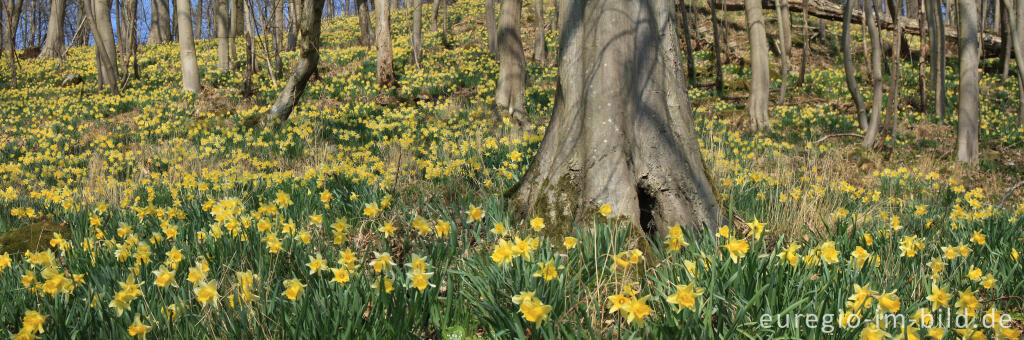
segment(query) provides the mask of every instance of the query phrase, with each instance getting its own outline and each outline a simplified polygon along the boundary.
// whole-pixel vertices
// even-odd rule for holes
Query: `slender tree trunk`
[[[16,54],[16,41],[23,0],[6,0],[3,4],[5,20],[4,22],[5,36],[4,42],[8,50],[9,67],[12,83],[16,85],[18,81],[18,60]]]
[[[287,2],[289,11],[288,14],[288,32],[286,40],[286,51],[294,51],[297,43],[297,26],[301,20],[301,14],[296,8],[302,5],[297,5],[298,1],[294,0],[290,0]]]
[[[57,58],[62,56],[65,48],[64,41],[65,0],[50,0],[50,14],[47,26],[46,40],[40,52],[39,58]]]
[[[1012,57],[1014,37],[1010,28],[1009,30],[1010,25],[996,25],[1000,26],[999,31],[1002,42],[999,59],[1000,79],[1004,80],[1009,76],[1010,64]],[[1000,6],[1006,15],[1001,16],[1007,20],[1013,20],[1011,14],[1012,8],[1008,8],[1004,6]],[[997,23],[1000,16],[997,14]],[[1002,1],[997,1],[997,3],[1002,3]]]
[[[555,100],[555,111],[539,150],[524,176],[510,192],[511,204],[521,217],[544,217],[555,230],[562,230],[591,217],[598,206],[610,204],[613,215],[625,217],[635,228],[662,238],[673,224],[679,224],[691,230],[710,230],[722,224],[722,212],[702,159],[685,89],[677,27],[673,22],[672,0],[644,0],[638,1],[594,0],[566,2],[563,14],[558,95]]]
[[[280,75],[283,68],[283,62],[280,56],[283,48],[283,43],[285,26],[284,21],[284,12],[285,0],[273,0],[272,16],[271,25],[273,26],[272,33],[272,41],[274,65],[273,73]]]
[[[535,21],[535,35],[534,54],[533,58],[536,63],[545,63],[547,59],[547,53],[546,34],[544,14],[544,0],[535,0],[534,4],[536,20]]]
[[[393,58],[391,34],[390,21],[390,5],[388,0],[375,0],[375,11],[377,15],[376,41],[377,49],[377,81],[383,87],[393,87],[396,83],[393,67]]]
[[[138,0],[124,0],[124,4],[122,17],[123,25],[119,26],[119,33],[122,50],[125,55],[122,68],[122,76],[126,79],[130,76],[137,79],[139,77],[138,72],[137,53],[138,45],[136,21],[138,14]]]
[[[716,93],[720,95],[724,92],[724,90],[721,51],[720,29],[728,29],[724,27],[720,28],[721,24],[717,15],[717,11],[716,0],[709,0],[712,24],[713,42],[713,53],[715,73],[715,79],[714,81]]]
[[[507,110],[514,116],[525,114],[525,97],[526,67],[520,28],[522,0],[502,0],[502,4],[499,18],[497,43],[500,68],[495,98],[498,110]]]
[[[908,0],[911,1],[921,1],[917,8],[917,14],[920,27],[919,35],[920,45],[920,52],[918,58],[918,91],[919,109],[921,113],[927,111],[928,101],[927,85],[926,76],[926,64],[925,59],[929,52],[929,44],[925,44],[928,27],[928,22],[925,18],[925,2],[929,0]]]
[[[893,149],[895,149],[896,135],[896,130],[899,119],[898,115],[900,101],[899,97],[900,93],[899,84],[901,75],[900,72],[901,52],[903,37],[902,26],[899,20],[902,11],[898,8],[895,0],[888,0],[889,10],[891,19],[895,25],[893,35],[894,39],[892,50],[891,69],[889,89],[889,98],[885,124],[893,141]]]
[[[780,106],[786,103],[786,93],[788,84],[789,72],[789,58],[791,50],[791,21],[788,6],[788,0],[775,0],[778,19],[778,23],[780,35],[780,49],[779,47],[781,68],[780,77],[781,82],[778,103]]]
[[[864,5],[865,21],[869,33],[871,48],[871,70],[873,89],[872,103],[867,130],[865,132],[862,146],[869,149],[873,146],[880,129],[880,119],[884,93],[882,71],[883,66],[882,61],[882,46],[879,32],[875,18],[877,5],[876,1],[870,0],[865,0]]]
[[[935,59],[933,66],[935,74],[934,82],[935,100],[935,109],[937,117],[941,121],[945,119],[946,95],[945,73],[946,57],[945,55],[946,51],[944,35],[945,25],[943,22],[943,14],[941,11],[941,0],[932,0],[936,3],[932,6],[935,25],[932,26],[933,44],[932,48]]]
[[[844,5],[842,46],[843,62],[845,77],[848,89],[853,99],[857,111],[858,121],[861,129],[868,130],[868,123],[865,101],[861,93],[855,76],[856,72],[853,56],[851,52],[851,40],[850,29],[852,9],[854,0],[845,0]]]
[[[230,41],[232,40],[229,30],[230,10],[229,0],[215,0],[215,13],[214,17],[215,23],[215,28],[217,36],[217,42],[218,70],[223,71],[231,70],[232,59]]]
[[[957,157],[959,161],[974,164],[978,163],[979,113],[979,76],[978,67],[979,63],[978,20],[977,4],[975,0],[958,0],[960,21],[960,79],[958,101],[958,122]]]
[[[234,62],[240,59],[237,53],[236,42],[236,37],[238,37],[241,30],[241,22],[242,16],[238,15],[241,11],[239,5],[243,0],[226,0],[228,3],[229,13],[229,17],[227,33],[228,51],[228,56],[232,69],[237,69],[238,64]]]
[[[181,64],[182,78],[182,86],[186,90],[197,94],[201,89],[192,29],[190,0],[176,0],[176,19],[177,23],[179,48]]]
[[[801,59],[799,69],[799,75],[796,87],[802,87],[805,81],[808,52],[811,52],[812,46],[808,33],[809,29],[809,15],[810,9],[809,0],[803,0],[802,4],[803,6],[803,21],[802,36],[803,44],[801,54]],[[908,0],[913,1],[915,0]]]
[[[1024,35],[1024,5],[1024,1],[1020,0],[1003,0],[1007,15],[1005,25],[1011,31],[1014,54],[1018,65],[1017,69],[1019,96],[1018,117],[1022,126],[1024,126],[1024,65]]]
[[[295,11],[299,20],[297,24],[298,44],[299,53],[291,74],[285,86],[279,94],[275,102],[271,107],[264,125],[273,121],[279,125],[287,120],[303,93],[312,74],[316,71],[319,60],[319,55],[321,28],[321,20],[323,12],[324,0],[304,0],[299,3],[301,7],[301,12]]]
[[[432,9],[431,18],[431,31],[435,31],[439,28],[438,24],[439,24],[438,20],[439,18],[440,4],[441,0],[434,0],[434,5]]]
[[[422,0],[412,0],[413,16],[411,38],[411,44],[413,47],[413,56],[415,64],[419,67],[422,56]]]
[[[439,11],[439,19],[438,17],[441,33],[441,41],[442,45],[446,48],[450,48],[449,33],[450,28],[448,10],[449,0],[438,0],[437,3],[440,8]]]
[[[256,63],[254,38],[255,34],[253,8],[247,4],[242,4],[244,31],[246,46],[246,52],[245,73],[241,93],[243,97],[248,98],[254,95],[253,76],[256,72]]]
[[[752,77],[748,102],[748,109],[751,121],[751,128],[756,131],[769,126],[768,104],[769,100],[769,64],[768,57],[769,49],[766,34],[766,29],[760,0],[745,0],[746,21],[750,44],[751,54],[751,69]]]
[[[361,44],[365,46],[371,46],[374,44],[374,40],[370,25],[370,16],[367,0],[355,0],[358,7],[360,34],[361,39],[360,40]]]
[[[692,47],[690,29],[690,21],[687,16],[688,12],[685,0],[679,0],[676,4],[676,15],[679,25],[682,29],[683,35],[684,48],[686,59],[686,76],[688,79],[687,84],[690,81],[695,80],[695,66]]]
[[[487,31],[487,38],[489,51],[493,54],[497,53],[496,43],[497,31],[495,17],[495,0],[486,0],[485,5],[485,23]],[[557,0],[556,1],[556,9],[557,7]]]

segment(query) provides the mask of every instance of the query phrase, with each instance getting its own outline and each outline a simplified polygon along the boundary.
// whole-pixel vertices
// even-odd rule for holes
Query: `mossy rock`
[[[59,233],[65,237],[70,237],[70,229],[65,225],[59,224],[45,220],[0,234],[0,254],[5,253],[22,253],[27,250],[34,251],[39,251],[49,248],[49,243],[52,238],[54,233]]]

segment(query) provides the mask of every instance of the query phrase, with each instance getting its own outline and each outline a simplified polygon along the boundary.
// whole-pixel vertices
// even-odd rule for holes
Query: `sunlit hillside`
[[[128,77],[118,96],[111,95],[97,84],[96,49],[90,46],[71,48],[65,58],[19,60],[19,81],[12,81],[5,53],[0,83],[0,336],[97,339],[133,337],[170,338],[544,338],[802,338],[830,336],[841,339],[936,335],[948,338],[1018,338],[1024,329],[1024,189],[1003,196],[1024,177],[1024,130],[1014,112],[1019,102],[1016,78],[981,72],[980,162],[975,166],[955,162],[957,114],[940,119],[906,100],[900,107],[896,132],[871,149],[862,147],[837,48],[840,23],[828,23],[824,46],[811,44],[806,80],[797,86],[794,65],[786,104],[771,106],[772,129],[752,133],[745,110],[749,71],[742,11],[724,16],[732,24],[724,93],[715,93],[712,55],[707,38],[694,39],[696,77],[688,83],[702,156],[727,224],[710,230],[675,226],[663,239],[644,232],[604,204],[576,224],[518,214],[506,196],[530,165],[542,141],[557,100],[559,32],[548,31],[548,62],[528,61],[525,115],[532,125],[524,129],[494,110],[499,63],[487,48],[483,1],[456,1],[449,10],[450,42],[425,24],[423,60],[413,63],[409,40],[411,10],[396,10],[391,14],[397,88],[381,88],[376,82],[376,49],[360,46],[357,16],[324,19],[319,67],[291,117],[280,129],[252,128],[245,121],[267,110],[285,84],[297,52],[283,52],[284,71],[273,75],[267,55],[258,53],[254,96],[242,96],[243,70],[218,72],[216,40],[196,40],[202,92],[182,90],[178,43],[139,45],[138,78]],[[833,329],[779,326],[777,315],[834,313]],[[922,315],[946,313],[965,309],[976,322],[967,326],[924,327]],[[918,66],[906,60],[901,67],[900,97],[917,98]],[[892,312],[910,319],[903,328],[859,323]],[[533,1],[523,4],[523,42],[533,41]],[[945,76],[954,113],[958,63],[948,60]],[[984,327],[982,315],[1011,320],[1003,326]],[[858,74],[863,93],[872,101],[868,74]],[[81,75],[82,83],[61,85],[68,74]],[[804,41],[797,34],[794,55],[804,51]],[[779,87],[779,72],[772,68],[772,87]],[[802,27],[803,16],[793,14],[793,27]],[[852,39],[864,38],[858,24]]]

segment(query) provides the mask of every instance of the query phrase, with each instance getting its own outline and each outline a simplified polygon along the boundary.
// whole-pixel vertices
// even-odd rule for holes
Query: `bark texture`
[[[368,0],[355,0],[358,8],[359,23],[360,31],[360,41],[363,46],[370,46],[374,45],[374,39],[372,31],[371,33],[370,16],[370,12],[368,6]]]
[[[1024,64],[1024,31],[1024,1],[1020,0],[1003,0],[1007,15],[1006,24],[1011,32],[1013,48],[1018,67],[1017,72],[1018,79],[1020,104],[1018,108],[1018,115],[1021,125],[1024,126],[1024,67],[1020,67]]]
[[[411,34],[411,43],[413,50],[413,58],[416,65],[419,67],[423,49],[422,42],[422,0],[411,0],[413,15]]]
[[[488,45],[489,50],[492,54],[496,54],[497,52],[496,46],[497,32],[495,14],[495,0],[486,0],[485,5],[485,23],[487,31],[487,35]]]
[[[789,74],[789,57],[791,54],[792,43],[791,22],[788,1],[780,0],[775,0],[777,4],[776,8],[778,21],[780,46],[779,53],[781,67],[780,76],[781,83],[778,102],[780,104],[785,103]]]
[[[200,91],[200,82],[192,29],[191,10],[189,0],[176,0],[176,16],[178,35],[180,62],[181,60],[182,81],[182,85],[185,90],[197,93]]]
[[[46,38],[39,55],[40,58],[57,58],[62,56],[65,50],[64,39],[65,0],[50,0],[50,15],[48,20]]]
[[[546,32],[544,14],[544,0],[535,0],[534,4],[536,20],[535,21],[535,31],[534,54],[533,58],[535,62],[542,63],[547,60],[547,46],[545,36]]]
[[[497,44],[500,67],[495,97],[498,110],[506,110],[515,115],[524,113],[525,98],[526,66],[520,27],[520,20],[522,4],[522,0],[503,0],[498,25],[498,33]]]
[[[868,148],[872,147],[879,132],[884,91],[884,81],[882,75],[882,49],[880,36],[878,28],[875,22],[875,17],[877,5],[876,1],[872,0],[864,0],[863,4],[871,46],[870,65],[873,90],[872,103],[867,129],[865,132],[862,146]]]
[[[230,43],[231,39],[230,24],[230,9],[229,0],[215,0],[215,26],[217,37],[217,42],[218,70],[226,71],[231,69],[232,60]]]
[[[750,117],[752,130],[758,130],[768,127],[769,123],[768,107],[769,101],[769,64],[768,57],[769,49],[766,34],[766,29],[760,0],[746,0],[746,21],[750,44],[751,54],[751,76],[750,94],[748,101],[748,110]]]
[[[979,75],[978,68],[979,62],[978,21],[978,12],[976,0],[958,0],[960,11],[960,78],[958,100],[958,121],[957,154],[958,161],[974,164],[978,163],[979,105]]]
[[[299,52],[297,59],[286,84],[271,107],[264,124],[271,122],[282,123],[289,117],[305,89],[312,74],[316,71],[319,60],[319,50],[321,39],[321,20],[323,12],[324,0],[304,0],[300,2],[301,8],[300,20],[297,26],[298,33],[297,41]]]
[[[168,0],[151,0],[151,7],[152,19],[151,21],[149,35],[147,39],[147,44],[162,43],[171,41],[171,34],[170,11]]]
[[[109,0],[88,0],[89,4],[87,7],[95,42],[97,59],[99,81],[101,85],[109,86],[112,94],[119,94],[119,89],[118,85],[117,55],[114,42],[113,26],[110,20],[110,4]]]
[[[843,58],[844,73],[847,86],[854,102],[860,128],[866,130],[868,127],[868,122],[865,102],[856,79],[856,69],[853,56],[851,49],[852,44],[850,31],[852,7],[854,0],[845,0],[843,10],[844,13],[843,18],[842,41],[841,45]]]
[[[622,216],[648,232],[663,236],[671,226],[677,223],[691,229],[717,228],[722,222],[722,213],[703,163],[685,90],[676,25],[673,21],[673,0],[622,1],[618,0],[567,0],[562,8],[559,83],[553,116],[537,155],[519,183],[508,194],[521,217],[541,216],[557,230],[566,230],[575,222],[590,217],[600,205],[610,204],[614,215]]]
[[[376,74],[378,83],[384,87],[393,87],[396,83],[393,66],[393,56],[391,35],[390,22],[390,5],[388,0],[375,0],[375,11],[377,15],[377,20],[376,35],[375,39],[377,48],[377,70]]]

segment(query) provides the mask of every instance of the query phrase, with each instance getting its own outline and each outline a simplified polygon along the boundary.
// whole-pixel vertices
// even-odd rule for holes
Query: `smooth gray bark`
[[[411,43],[413,51],[413,58],[416,65],[419,66],[421,61],[423,48],[422,43],[422,0],[412,0],[411,4],[413,13],[413,17],[411,31]]]
[[[201,89],[195,48],[192,29],[190,0],[176,0],[176,16],[182,77],[182,87],[186,90],[197,94]]]
[[[57,58],[62,56],[65,50],[64,39],[65,2],[65,0],[50,0],[50,12],[47,27],[46,39],[40,52],[39,58]]]
[[[869,149],[873,146],[880,129],[881,112],[882,108],[884,91],[884,81],[882,75],[882,49],[881,40],[877,24],[875,18],[877,13],[876,8],[876,2],[872,0],[864,0],[863,4],[866,24],[870,40],[871,51],[870,60],[870,68],[873,88],[872,102],[867,130],[865,132],[862,146]]]
[[[110,20],[110,4],[109,0],[90,0],[87,8],[95,41],[98,69],[98,75],[101,85],[106,85],[110,87],[111,94],[119,94],[117,60],[117,54],[115,49],[113,27]]]
[[[716,229],[722,222],[722,213],[713,187],[704,166],[686,94],[672,0],[621,1],[617,0],[569,0],[562,9],[559,87],[555,101],[555,112],[538,152],[524,176],[509,194],[513,206],[522,217],[544,217],[555,230],[567,230],[576,222],[593,217],[598,206],[610,204],[613,215],[624,217],[639,229],[663,238],[671,226],[677,223],[692,230]]]
[[[370,20],[370,12],[368,6],[368,0],[355,0],[358,8],[358,13],[360,33],[360,43],[364,46],[370,46],[374,45],[374,39],[372,31],[371,33]]]
[[[843,30],[841,46],[843,59],[844,74],[848,90],[854,102],[860,128],[864,130],[868,129],[868,121],[866,111],[866,105],[855,76],[856,72],[856,68],[854,65],[854,58],[851,49],[852,42],[851,41],[850,29],[853,3],[854,0],[845,0],[843,10]]]
[[[978,20],[977,4],[975,0],[958,0],[960,21],[960,78],[958,100],[958,118],[957,157],[958,161],[974,164],[978,163],[979,113],[979,76],[978,67],[979,63]]]
[[[375,38],[377,49],[377,82],[383,87],[393,87],[396,83],[393,66],[393,57],[390,22],[390,5],[388,0],[375,0],[375,10],[377,17],[376,37]]]
[[[780,77],[781,84],[779,94],[778,104],[781,105],[785,103],[789,77],[789,56],[791,55],[792,41],[791,24],[790,13],[788,5],[788,1],[775,0],[779,30],[780,46],[779,50],[780,54],[780,62],[781,66]]]
[[[770,77],[768,56],[769,50],[766,34],[766,28],[762,13],[761,0],[746,0],[746,21],[750,44],[751,68],[752,78],[750,88],[750,95],[748,101],[748,110],[750,117],[752,130],[759,130],[769,126],[769,119],[768,110]]]
[[[488,49],[493,54],[497,54],[496,42],[497,36],[497,32],[495,14],[495,0],[486,0],[485,5],[485,23],[487,31]]]
[[[300,20],[297,24],[298,46],[299,52],[294,66],[286,84],[271,107],[265,123],[273,121],[279,124],[287,120],[299,100],[307,85],[308,81],[317,68],[319,60],[319,51],[321,39],[321,20],[323,12],[324,0],[304,0],[297,3],[301,4],[301,12],[298,16]]]
[[[147,44],[151,44],[167,42],[171,41],[171,37],[170,10],[168,0],[152,0],[150,9],[152,16]]]
[[[232,60],[231,56],[230,35],[230,9],[229,0],[216,0],[214,5],[215,13],[214,17],[215,23],[215,27],[217,38],[217,46],[218,70],[227,71],[231,69]]]
[[[513,115],[525,113],[525,100],[526,64],[520,28],[520,23],[522,4],[522,0],[502,0],[502,4],[499,18],[497,43],[500,68],[495,96],[497,108],[502,111],[506,110]]]
[[[547,47],[545,35],[546,35],[544,12],[544,0],[534,0],[535,16],[536,16],[535,23],[535,32],[534,53],[533,58],[535,62],[544,63],[547,59]]]

